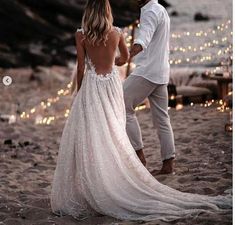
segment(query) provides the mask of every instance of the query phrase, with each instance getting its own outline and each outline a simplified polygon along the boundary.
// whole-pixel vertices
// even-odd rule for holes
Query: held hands
[[[115,60],[115,65],[119,66],[123,66],[126,62],[138,54],[142,51],[143,51],[143,47],[139,44],[134,44],[131,49],[129,55],[128,53],[128,58],[116,57]]]
[[[131,49],[130,52],[130,58],[132,58],[138,54],[143,50],[143,47],[139,44],[134,44]]]
[[[124,60],[120,57],[116,57],[115,60],[115,65],[119,66],[123,66],[126,62],[126,60]]]

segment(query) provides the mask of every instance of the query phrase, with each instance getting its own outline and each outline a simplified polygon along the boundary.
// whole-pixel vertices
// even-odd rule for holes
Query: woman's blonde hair
[[[84,31],[85,39],[86,39],[93,45],[99,45],[99,43],[104,43],[104,46],[108,38],[108,34],[111,30],[113,25],[113,19],[111,7],[109,1],[110,0],[87,0],[87,2],[85,10],[82,21],[82,27]],[[75,96],[77,87],[77,65],[76,65],[72,73],[71,88],[70,93],[74,96]]]
[[[103,43],[105,44],[108,38],[108,34],[111,30],[113,25],[113,19],[111,7],[109,1],[110,0],[88,0],[86,6],[82,21],[82,27],[84,31],[85,38],[93,45]]]

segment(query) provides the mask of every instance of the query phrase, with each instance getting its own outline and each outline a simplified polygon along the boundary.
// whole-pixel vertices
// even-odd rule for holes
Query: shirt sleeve
[[[144,48],[142,49],[146,49],[151,41],[154,34],[161,19],[161,12],[156,13],[153,11],[148,11],[141,15],[140,21],[140,25],[139,34],[138,38],[134,40],[134,44],[139,44]]]

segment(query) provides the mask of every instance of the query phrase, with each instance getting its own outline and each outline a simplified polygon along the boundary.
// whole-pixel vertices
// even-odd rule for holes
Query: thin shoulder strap
[[[77,32],[82,32],[83,35],[84,33],[84,29],[83,28],[79,28],[78,27]]]
[[[116,26],[114,26],[114,28],[120,35],[122,33],[122,29]]]
[[[82,28],[78,28],[76,32],[81,32],[84,36],[84,29]],[[83,45],[85,53],[85,55],[87,55],[86,50],[84,44]],[[84,40],[83,38],[82,41]]]

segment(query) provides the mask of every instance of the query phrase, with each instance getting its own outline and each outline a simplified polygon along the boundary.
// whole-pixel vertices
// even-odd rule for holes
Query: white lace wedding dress
[[[212,197],[181,192],[160,183],[152,176],[139,160],[127,136],[125,126],[125,109],[124,105],[122,83],[115,65],[111,74],[101,75],[97,75],[94,66],[87,57],[87,69],[83,79],[81,88],[76,96],[72,105],[71,110],[63,131],[52,188],[51,197],[51,204],[52,210],[55,214],[62,215],[69,214],[76,218],[81,219],[97,214],[97,213],[107,215],[120,219],[133,220],[143,220],[147,221],[151,220],[160,219],[167,221],[177,219],[183,217],[189,217],[197,215],[201,212],[231,208],[232,202],[231,195]]]

